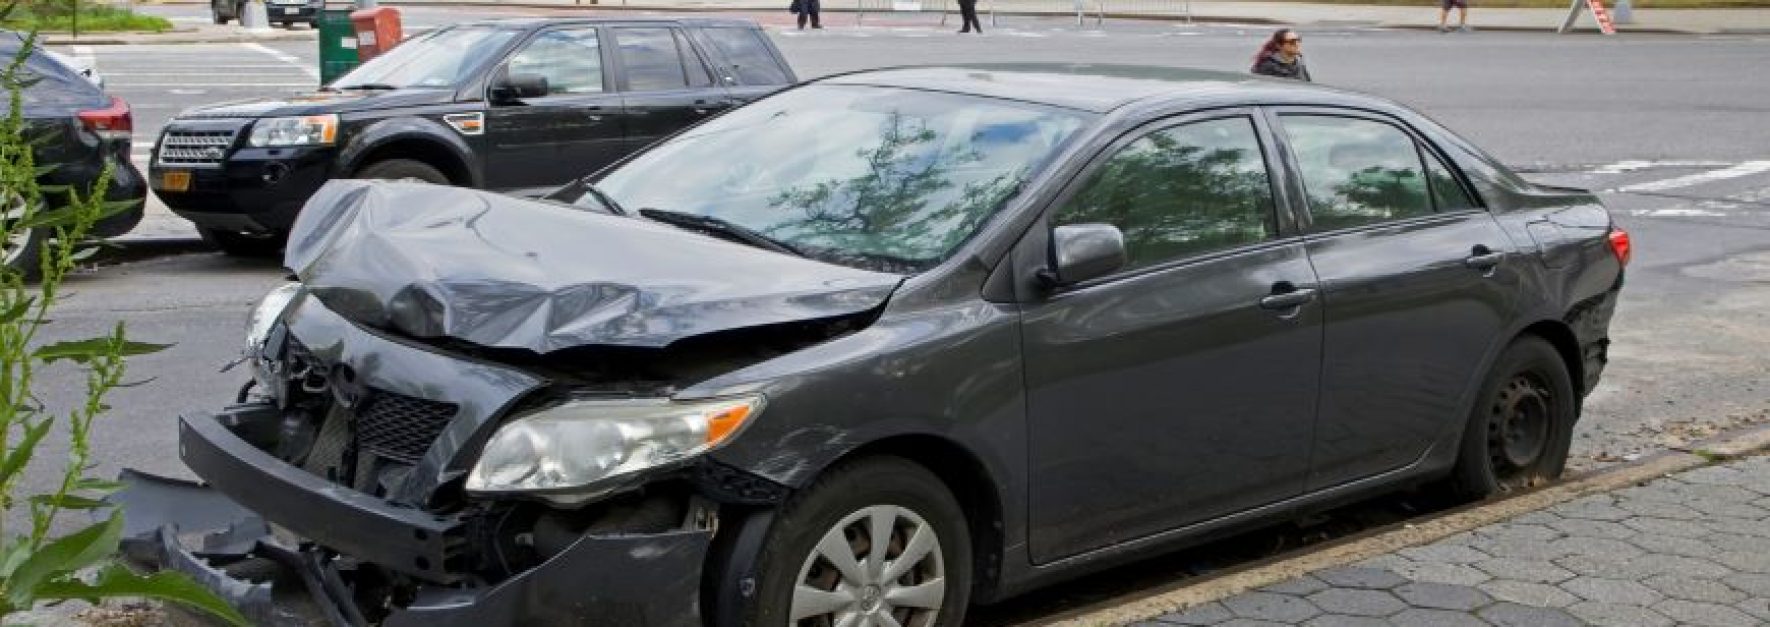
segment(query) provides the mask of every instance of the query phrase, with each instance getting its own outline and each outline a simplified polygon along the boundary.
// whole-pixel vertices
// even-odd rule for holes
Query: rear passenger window
[[[1250,118],[1234,117],[1187,124],[1152,133],[1122,148],[1092,174],[1083,188],[1053,215],[1053,226],[1087,223],[1107,223],[1118,227],[1124,234],[1128,257],[1127,268],[1145,267],[1175,259],[1263,241],[1275,236],[1273,193],[1258,136]]]
[[[735,77],[742,85],[779,85],[788,83],[788,78],[765,42],[761,39],[764,35],[759,31],[745,28],[706,28],[702,31],[707,34],[726,56],[734,67]]]
[[[688,85],[682,57],[674,36],[669,28],[615,28],[616,35],[628,91],[660,91],[686,89]]]
[[[1435,205],[1440,212],[1456,211],[1479,208],[1477,205],[1445,164],[1430,152],[1424,152],[1428,178]]]
[[[1315,231],[1332,230],[1433,214],[1433,204],[1421,163],[1419,150],[1411,136],[1389,124],[1359,118],[1309,115],[1288,115],[1283,117],[1283,126],[1302,173]]]

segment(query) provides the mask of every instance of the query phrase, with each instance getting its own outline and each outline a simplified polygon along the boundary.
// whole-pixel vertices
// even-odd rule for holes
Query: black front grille
[[[356,427],[357,443],[363,450],[374,453],[384,458],[408,464],[415,464],[446,427],[458,411],[458,405],[424,399],[383,391],[374,391],[358,411]]]

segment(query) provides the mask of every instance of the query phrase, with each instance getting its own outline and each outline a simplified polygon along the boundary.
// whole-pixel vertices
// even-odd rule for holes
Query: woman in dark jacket
[[[1302,57],[1300,36],[1290,28],[1277,30],[1264,44],[1257,55],[1251,71],[1256,74],[1307,81],[1312,81]]]

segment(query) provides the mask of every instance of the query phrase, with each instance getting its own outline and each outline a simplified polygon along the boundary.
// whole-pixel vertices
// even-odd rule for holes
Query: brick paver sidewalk
[[[1770,457],[1754,457],[1693,470],[1611,493],[1587,497],[1348,567],[1326,570],[1139,624],[1148,627],[1186,625],[1335,627],[1373,625],[1449,627],[1486,625],[1531,627],[1594,625],[1640,627],[1687,625],[1742,627],[1770,624]]]

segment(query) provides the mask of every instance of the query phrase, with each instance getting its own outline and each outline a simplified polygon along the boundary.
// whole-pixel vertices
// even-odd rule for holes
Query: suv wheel
[[[217,11],[212,11],[212,20],[215,25],[223,25],[228,24],[229,18],[223,16]]]
[[[435,167],[420,161],[408,159],[389,159],[375,162],[358,170],[352,178],[413,181],[442,185],[450,184],[448,177]]]
[[[901,625],[909,627],[957,627],[963,623],[971,587],[971,545],[963,510],[941,481],[927,469],[899,458],[874,458],[838,467],[784,506],[769,532],[758,564],[762,579],[759,601],[748,624],[829,627],[843,625]]]
[[[286,240],[286,235],[280,234],[255,235],[230,231],[205,228],[198,228],[199,232],[203,240],[229,256],[262,258],[273,257],[280,253]]]
[[[1525,337],[1513,342],[1499,357],[1482,388],[1469,419],[1461,446],[1459,459],[1450,481],[1453,490],[1466,498],[1480,498],[1527,489],[1558,478],[1565,466],[1579,403],[1566,363],[1552,345],[1538,337]]]

